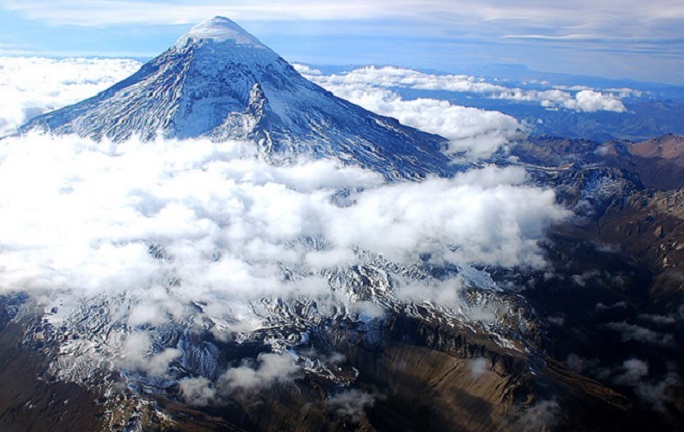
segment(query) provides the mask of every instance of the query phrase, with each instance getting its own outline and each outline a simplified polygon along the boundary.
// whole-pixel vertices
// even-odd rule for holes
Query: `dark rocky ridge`
[[[10,432],[33,431],[51,431],[98,430],[104,407],[102,403],[98,403],[101,393],[83,388],[75,384],[52,380],[44,374],[49,360],[40,349],[40,344],[30,345],[24,344],[26,322],[12,320],[16,309],[23,300],[22,296],[0,297],[0,385],[2,389],[0,393],[0,430]]]
[[[637,423],[656,430],[676,430],[684,425],[684,390],[680,378],[681,370],[672,366],[684,364],[684,328],[682,317],[684,298],[682,242],[684,238],[682,195],[684,191],[683,171],[680,160],[682,138],[673,135],[642,142],[597,142],[550,137],[535,137],[512,151],[528,164],[537,182],[557,188],[559,198],[581,216],[570,224],[554,228],[547,249],[553,274],[518,275],[528,286],[524,296],[541,316],[547,316],[546,347],[551,356],[584,375],[595,379],[630,398]],[[624,362],[631,359],[642,361],[648,365],[648,374],[641,382],[628,384],[620,376]],[[646,389],[660,388],[657,396],[646,397]]]
[[[333,350],[346,356],[343,366],[355,368],[359,372],[352,388],[373,396],[374,401],[353,412],[331,403],[330,395],[342,391],[337,384],[308,373],[289,383],[277,384],[267,389],[241,392],[208,407],[188,407],[171,396],[149,395],[145,404],[136,405],[136,397],[127,390],[115,397],[121,413],[113,422],[103,423],[104,400],[76,385],[47,380],[36,381],[35,376],[44,376],[45,359],[34,342],[15,345],[23,336],[21,325],[15,324],[1,333],[4,351],[0,380],[3,384],[20,383],[19,388],[32,390],[24,396],[12,396],[14,405],[1,405],[0,424],[6,430],[65,431],[76,430],[122,430],[140,423],[148,431],[248,431],[290,430],[294,431],[345,430],[386,431],[403,430],[516,431],[528,430],[527,408],[551,403],[548,415],[554,415],[555,430],[604,430],[635,430],[627,400],[611,390],[577,374],[550,359],[531,360],[524,354],[503,349],[492,341],[489,336],[464,329],[455,329],[397,315],[386,323],[382,344],[365,340],[352,327],[344,323],[313,338],[312,344],[320,351]],[[248,349],[225,347],[238,357],[256,355]],[[30,402],[37,404],[29,417],[16,405]],[[50,395],[50,406],[40,409],[41,394]],[[473,373],[472,363],[476,360],[483,362],[483,369]],[[5,359],[9,356],[22,359],[21,364]],[[75,406],[65,412],[62,405]]]

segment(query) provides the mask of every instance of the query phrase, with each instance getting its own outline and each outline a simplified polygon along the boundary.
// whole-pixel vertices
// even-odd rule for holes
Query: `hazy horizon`
[[[495,0],[481,2],[451,1],[375,3],[327,1],[312,5],[271,0],[265,3],[233,2],[229,5],[209,0],[198,2],[177,1],[169,3],[124,1],[95,3],[72,0],[56,3],[38,1],[14,2],[1,0],[0,8],[0,55],[88,56],[151,58],[162,52],[195,23],[219,14],[235,21],[289,61],[318,65],[343,65],[388,64],[411,68],[458,72],[492,64],[517,64],[542,72],[566,73],[682,85],[684,81],[682,25],[684,21],[684,5],[661,0],[649,3],[648,8],[638,0],[601,2],[574,1],[563,6],[550,6],[528,1],[503,2]]]

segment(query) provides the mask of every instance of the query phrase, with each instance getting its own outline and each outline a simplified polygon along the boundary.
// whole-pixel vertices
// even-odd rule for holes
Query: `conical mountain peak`
[[[267,47],[259,41],[259,40],[230,19],[224,17],[216,16],[216,17],[202,21],[190,29],[190,31],[182,36],[177,41],[176,46],[181,47],[190,43],[219,42],[231,42],[237,45],[248,47],[265,49]]]
[[[199,23],[179,39],[177,44],[146,64],[135,74],[90,99],[35,118],[22,127],[22,131],[37,129],[62,134],[74,133],[99,140],[106,137],[119,142],[138,135],[145,140],[152,139],[160,133],[166,137],[182,139],[205,137],[218,141],[233,139],[253,141],[267,160],[282,161],[300,156],[335,158],[381,172],[388,178],[423,176],[427,174],[450,174],[459,169],[441,151],[446,145],[446,139],[400,125],[398,121],[377,115],[336,97],[303,77],[281,57],[228,18],[216,17]]]

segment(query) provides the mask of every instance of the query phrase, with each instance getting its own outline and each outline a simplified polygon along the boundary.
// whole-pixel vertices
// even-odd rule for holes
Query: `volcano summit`
[[[429,173],[445,175],[456,171],[449,158],[440,152],[447,147],[447,139],[401,125],[394,119],[374,114],[335,96],[304,78],[278,55],[229,19],[217,17],[201,23],[179,38],[174,46],[142,67],[137,73],[90,99],[35,118],[22,128],[23,132],[35,129],[61,134],[73,133],[98,140],[105,138],[120,141],[136,135],[148,140],[160,134],[167,138],[181,139],[207,137],[213,140],[242,139],[257,141],[261,153],[272,159],[285,159],[302,155],[317,157],[333,157],[381,172],[388,177],[420,177]]]

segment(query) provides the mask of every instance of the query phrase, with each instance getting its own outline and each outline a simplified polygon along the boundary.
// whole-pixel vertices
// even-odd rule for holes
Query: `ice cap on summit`
[[[180,37],[176,42],[176,46],[184,46],[189,43],[195,43],[208,40],[215,42],[222,42],[231,41],[238,45],[248,46],[256,48],[268,48],[263,44],[259,40],[230,19],[216,15],[216,17],[202,21],[190,29],[190,31]]]

